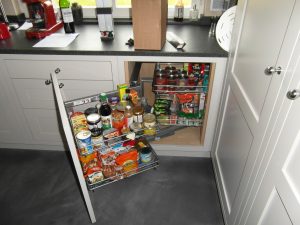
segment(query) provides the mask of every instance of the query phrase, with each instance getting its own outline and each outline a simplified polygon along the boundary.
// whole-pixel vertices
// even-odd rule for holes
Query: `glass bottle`
[[[59,4],[63,21],[64,25],[65,34],[66,33],[75,33],[74,19],[73,16],[71,8],[70,1],[68,0],[59,0]]]
[[[177,0],[175,5],[174,14],[174,21],[181,22],[183,21],[184,7],[183,1],[181,0]]]
[[[101,103],[100,110],[99,109],[101,117],[102,125],[103,130],[104,130],[108,129],[112,127],[112,110],[109,104],[108,103],[108,99],[106,94],[105,93],[101,93],[100,95],[100,99]]]
[[[125,108],[124,114],[125,118],[125,124],[127,128],[128,126],[128,129],[133,122],[133,108],[129,105],[128,104]]]
[[[198,20],[198,16],[199,12],[197,8],[196,7],[196,3],[190,11],[190,20],[193,21],[197,21]]]

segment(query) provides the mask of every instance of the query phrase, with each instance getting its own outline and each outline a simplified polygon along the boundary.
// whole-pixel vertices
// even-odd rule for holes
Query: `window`
[[[113,0],[113,14],[114,18],[130,18],[131,14],[130,9],[131,11],[131,0]],[[96,18],[95,11],[96,0],[73,0],[70,2],[77,2],[81,5],[83,6],[83,14],[84,18]],[[187,18],[189,17],[189,10],[191,7],[193,1],[194,3],[194,0],[183,0],[183,1],[185,8],[184,13],[184,17]],[[176,0],[168,0],[169,5],[168,16],[169,18],[173,18],[174,12],[174,6],[176,2]],[[25,14],[28,18],[28,12],[26,5],[22,0],[18,0],[21,9]],[[52,0],[53,3],[55,7],[58,7],[58,4],[59,0]]]

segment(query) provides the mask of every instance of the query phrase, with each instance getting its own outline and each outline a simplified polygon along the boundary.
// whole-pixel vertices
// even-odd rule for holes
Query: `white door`
[[[266,170],[260,172],[265,174],[262,180],[258,185],[258,191],[250,208],[246,210],[251,213],[246,213],[244,217],[246,222],[240,223],[250,225],[254,224],[265,225],[293,225],[300,225],[300,163],[299,165],[300,154],[300,98],[293,100],[286,98],[282,106],[282,110],[278,116],[280,123],[276,128],[274,134],[274,145],[270,147],[270,153],[272,156],[269,161],[265,162],[269,164]],[[290,88],[291,92],[295,87],[300,95],[300,55],[300,46],[298,46],[297,66],[294,74],[294,78],[291,83]]]
[[[266,129],[270,120],[278,94],[280,88],[283,81],[282,77],[283,73],[279,74],[275,73],[268,75],[265,74],[265,69],[269,66],[286,68],[288,62],[284,60],[280,61],[278,59],[289,22],[290,17],[296,0],[241,0],[238,5],[227,71],[227,85],[224,92],[222,110],[222,114],[219,119],[218,131],[215,141],[215,149],[213,149],[213,159],[222,205],[225,222],[229,225],[235,224],[243,200],[247,194],[246,189],[251,175],[256,168],[252,166],[260,159],[258,157],[262,141],[266,134]]]

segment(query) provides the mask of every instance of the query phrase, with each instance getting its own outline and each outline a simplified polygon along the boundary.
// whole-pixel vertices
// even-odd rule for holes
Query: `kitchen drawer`
[[[8,73],[11,78],[30,78],[43,79],[41,78],[49,79],[51,73],[53,73],[58,67],[60,70],[58,76],[60,80],[65,79],[70,79],[74,80],[78,79],[91,80],[112,80],[112,66],[110,61],[86,61],[82,60],[78,61],[65,61],[37,60],[4,60]]]
[[[55,109],[55,105],[53,92],[52,85],[45,85],[45,80],[35,79],[12,79],[13,84],[20,102],[23,108]],[[68,80],[60,80],[60,82],[64,84],[63,88],[62,88],[65,100],[68,100],[78,98],[82,96],[86,96],[109,91],[113,90],[113,81],[104,81]]]
[[[50,109],[25,109],[24,112],[25,116],[27,120],[27,123],[32,135],[34,145],[35,144],[58,145],[63,145],[62,134],[61,136],[62,132],[59,123],[59,118],[56,110],[54,109],[48,110]]]

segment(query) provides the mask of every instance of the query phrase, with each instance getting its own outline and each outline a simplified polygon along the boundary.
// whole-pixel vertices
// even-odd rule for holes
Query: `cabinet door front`
[[[282,78],[283,74],[272,73],[268,74],[264,72],[267,67],[272,67],[277,68],[284,65],[277,65],[278,58],[295,2],[295,0],[280,1],[280,0],[246,0],[240,1],[237,8],[235,26],[233,33],[231,51],[229,62],[227,86],[223,106],[223,113],[221,117],[221,123],[214,154],[214,162],[217,172],[217,177],[219,184],[225,219],[228,224],[235,224],[240,209],[243,201],[247,195],[247,188],[249,179],[256,168],[253,166],[256,162],[265,133],[283,80]]]

